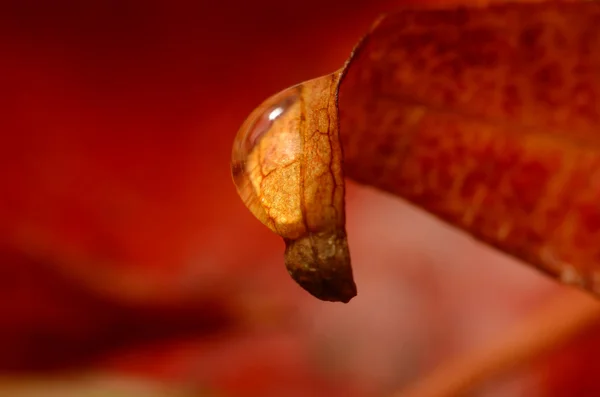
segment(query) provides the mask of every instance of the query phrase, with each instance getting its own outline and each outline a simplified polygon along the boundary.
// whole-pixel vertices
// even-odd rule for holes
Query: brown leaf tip
[[[312,295],[321,300],[347,303],[358,293],[353,278],[346,236],[338,233],[312,233],[295,240],[286,239],[285,263],[289,273],[298,284]]]

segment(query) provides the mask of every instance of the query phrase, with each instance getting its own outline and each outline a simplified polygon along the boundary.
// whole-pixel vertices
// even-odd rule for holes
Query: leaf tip
[[[347,242],[345,234],[327,233],[311,233],[294,240],[286,239],[285,264],[292,278],[304,289],[312,295],[321,300],[327,301],[348,303],[351,299],[357,295],[357,289],[353,277]]]

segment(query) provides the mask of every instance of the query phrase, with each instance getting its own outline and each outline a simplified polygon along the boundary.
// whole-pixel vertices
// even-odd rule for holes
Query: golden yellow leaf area
[[[253,111],[241,127],[235,140],[232,155],[232,174],[239,194],[245,204],[260,221],[283,238],[286,244],[285,261],[289,273],[301,286],[313,295],[322,300],[347,302],[356,295],[356,287],[353,280],[345,231],[344,188],[342,169],[342,157],[338,134],[336,95],[339,72],[328,76],[312,80],[286,90],[270,98]]]

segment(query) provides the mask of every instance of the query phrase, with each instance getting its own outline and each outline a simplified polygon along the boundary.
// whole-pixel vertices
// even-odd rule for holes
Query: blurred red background
[[[287,86],[339,69],[362,34],[381,12],[391,10],[398,1],[359,1],[239,2],[94,1],[80,2],[16,2],[3,4],[0,16],[0,75],[2,118],[0,220],[0,348],[0,396],[23,379],[24,386],[40,376],[89,373],[166,382],[165,396],[181,388],[193,395],[256,396],[353,396],[384,395],[414,380],[449,357],[498,337],[561,288],[536,272],[478,244],[401,201],[353,184],[348,192],[348,229],[359,294],[348,306],[317,301],[299,288],[288,276],[282,263],[283,243],[252,217],[237,197],[229,172],[230,147],[236,132],[247,114],[265,98]],[[573,376],[557,381],[552,368],[590,380],[596,370],[588,365],[585,377],[578,367],[582,353],[573,348],[548,361],[544,371],[522,371],[479,392],[485,396],[557,395],[573,381]],[[591,354],[597,344],[588,341],[584,351]],[[125,395],[156,395],[138,390]]]

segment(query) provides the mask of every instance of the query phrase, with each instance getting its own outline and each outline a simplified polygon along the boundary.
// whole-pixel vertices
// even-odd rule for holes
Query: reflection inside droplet
[[[284,112],[285,109],[281,106],[279,106],[270,112],[268,118],[271,121],[273,121]]]
[[[305,231],[302,219],[300,200],[300,157],[302,153],[302,138],[300,132],[301,112],[298,87],[292,87],[270,98],[252,112],[240,129],[233,146],[231,169],[236,188],[243,201],[255,216],[275,232],[283,237],[295,238]]]

